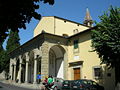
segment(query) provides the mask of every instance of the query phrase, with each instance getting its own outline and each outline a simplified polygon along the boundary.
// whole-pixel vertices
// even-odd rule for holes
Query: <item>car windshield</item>
[[[93,85],[99,85],[97,83],[93,81]]]
[[[93,85],[97,85],[97,83],[93,81],[88,81],[88,84]]]
[[[87,84],[87,81],[83,81],[84,84]]]

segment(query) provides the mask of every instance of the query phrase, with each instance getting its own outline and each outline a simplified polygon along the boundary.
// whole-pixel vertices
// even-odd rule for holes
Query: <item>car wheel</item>
[[[54,87],[54,90],[57,90],[57,87]]]

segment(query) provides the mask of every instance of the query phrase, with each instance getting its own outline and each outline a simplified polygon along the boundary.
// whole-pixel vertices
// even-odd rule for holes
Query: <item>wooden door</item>
[[[74,80],[76,80],[80,79],[80,68],[74,68]]]

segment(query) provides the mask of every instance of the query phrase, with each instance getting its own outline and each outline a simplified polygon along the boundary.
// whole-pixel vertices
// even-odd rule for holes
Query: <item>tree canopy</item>
[[[54,0],[0,0],[0,13],[1,11],[0,18],[0,42],[3,42],[4,40],[8,35],[9,29],[11,29],[13,31],[17,31],[21,28],[26,29],[26,25],[25,24],[30,22],[31,18],[34,17],[36,19],[40,20],[41,16],[41,15],[36,12],[37,9],[39,9],[39,5],[38,2],[43,1],[45,3],[50,3],[48,4],[52,5],[54,4]]]
[[[113,8],[112,5],[107,12],[106,12],[101,16],[100,17],[101,22],[97,24],[97,28],[96,29],[92,31],[92,46],[94,50],[95,51],[96,51],[101,59],[101,62],[105,64],[110,68],[115,68],[116,78],[116,80],[120,82],[120,77],[119,79],[120,73],[120,71],[118,70],[120,67],[120,8],[116,7]]]
[[[8,36],[7,45],[6,45],[6,50],[5,50],[5,53],[3,55],[5,57],[2,61],[4,60],[4,62],[3,62],[5,66],[3,66],[5,71],[8,72],[9,71],[9,64],[8,63],[9,63],[10,58],[9,58],[9,53],[14,50],[18,47],[20,46],[20,42],[19,41],[20,41],[19,34],[18,34],[18,31],[13,32],[11,29],[9,33],[9,37]],[[5,60],[4,59],[5,59]]]
[[[20,41],[19,43],[20,40],[19,35],[17,31],[13,32],[14,31],[10,31],[8,40],[7,41],[6,50],[8,54],[15,49],[20,46]]]
[[[120,8],[113,8],[112,5],[109,9],[109,11],[105,12],[104,15],[100,16],[101,22],[97,24],[97,26],[96,30],[93,30],[92,37],[92,46],[97,53],[98,53],[100,58],[101,58],[103,64],[104,63],[108,65],[108,66],[113,67],[119,62],[120,64]]]

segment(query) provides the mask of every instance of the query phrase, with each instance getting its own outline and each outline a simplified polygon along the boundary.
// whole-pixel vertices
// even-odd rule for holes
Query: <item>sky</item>
[[[54,5],[45,4],[41,2],[39,3],[40,7],[40,8],[36,11],[42,15],[40,16],[56,16],[66,19],[77,22],[83,24],[84,19],[86,12],[86,8],[88,8],[90,12],[90,14],[93,20],[99,22],[100,22],[99,18],[97,17],[100,16],[105,12],[103,11],[107,11],[110,6],[111,5],[115,7],[120,7],[120,0],[55,0],[55,1]],[[30,23],[26,25],[26,30],[20,29],[19,35],[20,37],[20,41],[21,45],[33,38],[33,35],[34,29],[40,21],[38,20],[32,19]],[[4,46],[5,48],[5,45]]]

